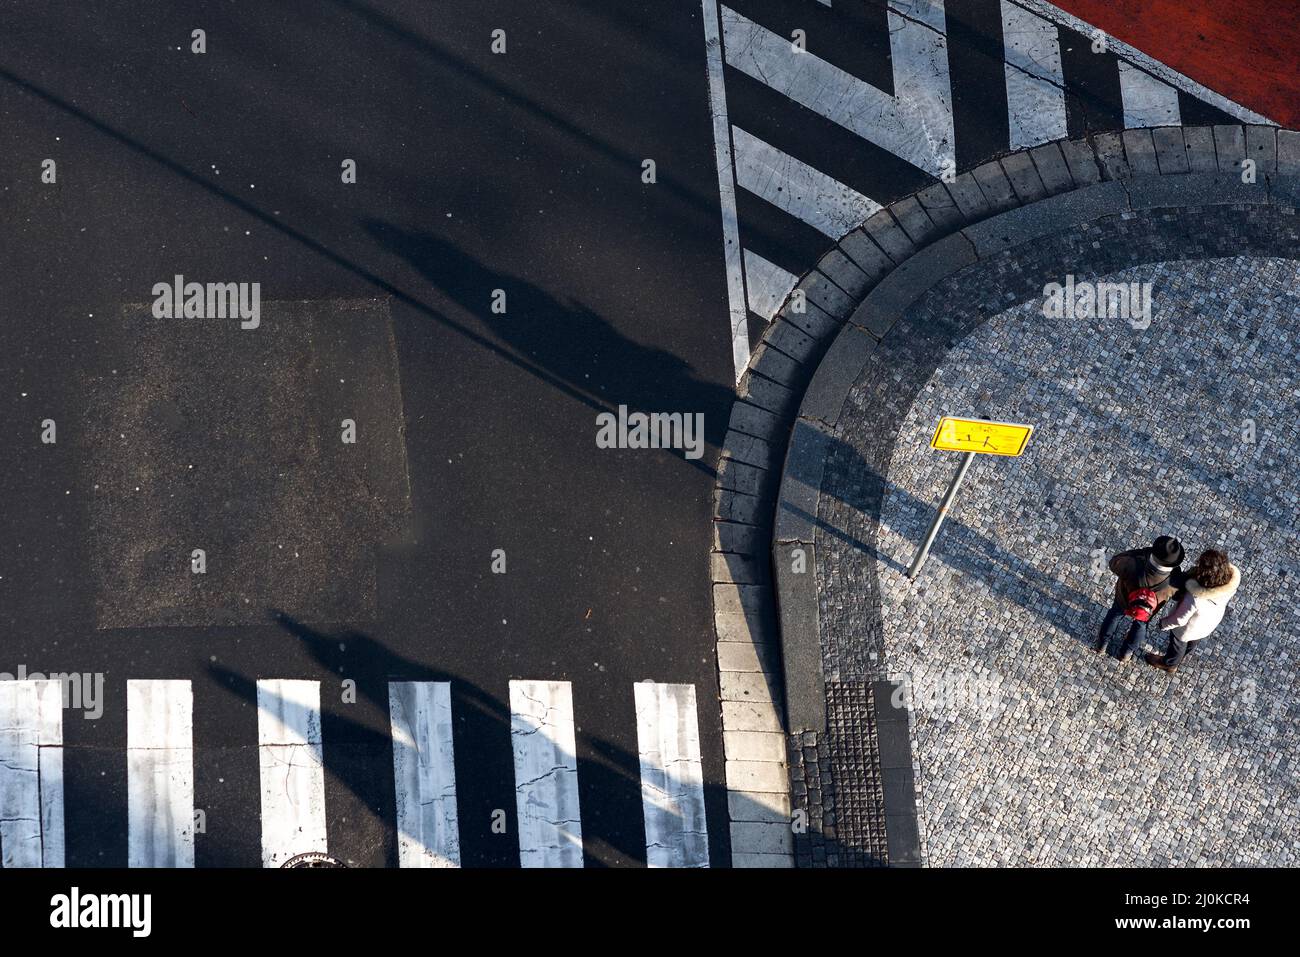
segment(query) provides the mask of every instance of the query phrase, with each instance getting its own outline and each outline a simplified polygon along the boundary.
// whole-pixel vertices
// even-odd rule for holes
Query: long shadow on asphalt
[[[404,257],[428,279],[475,313],[481,312],[487,291],[498,287],[516,291],[525,304],[522,321],[514,317],[494,328],[506,346],[451,318],[414,295],[239,196],[199,176],[177,162],[34,83],[0,67],[0,78],[53,106],[298,243],[502,359],[598,412],[615,412],[601,397],[593,395],[585,376],[600,362],[603,376],[625,384],[628,393],[618,399],[634,411],[693,411],[686,409],[659,409],[652,406],[655,396],[689,397],[694,408],[729,410],[735,397],[733,391],[695,376],[686,362],[664,350],[642,346],[621,335],[605,320],[583,305],[562,303],[530,282],[496,273],[432,234],[412,233],[383,222],[370,221],[365,226],[387,249]],[[720,416],[705,416],[706,442],[716,450],[727,430],[727,422]],[[712,475],[707,457],[686,462]]]
[[[397,654],[364,633],[349,631],[327,636],[282,613],[272,612],[274,622],[301,642],[322,668],[344,677],[348,663],[363,659],[371,673],[385,676],[384,680],[357,679],[357,690],[373,713],[389,716],[388,681],[450,680],[452,686],[457,803],[462,861],[466,867],[518,866],[520,860],[511,745],[512,718],[508,706],[472,683],[442,673]],[[639,757],[609,742],[585,736],[590,754],[577,759],[585,867],[635,864],[646,857],[640,802],[617,801],[617,795],[639,794],[640,778],[624,769],[639,767]],[[379,731],[326,706],[321,715],[324,767],[330,778],[341,784],[369,812],[377,825],[386,828],[396,799],[392,759],[393,749],[406,747],[385,730]],[[257,681],[217,664],[207,669],[222,684],[255,708],[258,704]],[[719,786],[705,783],[705,806],[727,801]],[[506,833],[492,834],[487,824],[496,812],[505,812]],[[384,841],[383,865],[397,866],[396,841]],[[332,827],[330,837],[331,852],[348,841],[348,834]],[[420,761],[413,750],[405,758],[413,765]],[[481,742],[496,740],[501,745],[483,749]],[[387,774],[375,774],[376,766],[388,769]],[[420,835],[405,835],[418,843]]]
[[[581,303],[563,301],[527,280],[495,271],[454,245],[433,234],[406,230],[389,223],[367,219],[363,226],[381,246],[406,260],[429,282],[469,312],[482,312],[494,289],[505,289],[508,312],[492,325],[493,332],[516,353],[574,389],[591,389],[588,378],[610,382],[618,393],[601,399],[615,406],[626,403],[631,411],[689,411],[658,408],[658,403],[689,396],[695,409],[729,409],[735,397],[733,389],[697,377],[689,364],[669,351],[636,343],[619,332],[609,321]],[[705,416],[705,439],[714,448],[719,447],[728,427],[726,421]],[[683,460],[713,476],[714,471],[706,458]]]
[[[334,251],[323,243],[290,226],[252,203],[204,179],[165,155],[107,124],[69,102],[8,70],[0,68],[0,78],[87,125],[116,142],[138,153],[202,190],[220,199],[278,233],[284,235],[428,317],[437,321],[479,346],[598,411],[611,411],[592,396],[553,376],[544,369],[525,361],[463,324],[447,316],[363,266]]]
[[[445,70],[473,83],[493,96],[511,104],[528,114],[535,120],[540,120],[602,157],[634,170],[640,168],[643,157],[625,152],[581,127],[469,62],[425,38],[412,33],[405,25],[370,6],[350,0],[329,0],[334,5],[351,13],[371,27],[382,31],[411,47]],[[675,196],[696,209],[711,216],[716,213],[716,199],[694,192],[670,175],[659,175],[657,181]],[[699,50],[703,61],[704,39],[701,31]],[[703,91],[703,76],[701,72],[700,84]]]

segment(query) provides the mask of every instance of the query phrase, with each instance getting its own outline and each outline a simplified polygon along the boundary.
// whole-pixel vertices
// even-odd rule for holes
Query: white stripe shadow
[[[1118,66],[1125,128],[1136,128],[1181,125],[1181,113],[1176,89],[1163,81],[1120,59]]]
[[[738,127],[733,127],[737,180],[741,187],[812,226],[832,240],[837,240],[864,221],[880,208],[879,204],[833,178]]]
[[[63,683],[51,680],[0,680],[0,864],[5,868],[62,868],[65,860],[62,729]]]
[[[264,867],[277,867],[293,856],[308,852],[327,853],[327,845],[319,681],[267,679],[257,681],[258,722],[262,825],[262,855]]]
[[[796,276],[747,249],[745,253],[745,264],[749,297],[749,308],[755,313],[769,320],[773,318],[798,280]]]
[[[129,867],[194,867],[194,789],[191,682],[186,680],[128,680],[127,689],[128,855]]]
[[[1007,102],[1011,149],[1022,149],[1068,136],[1065,89],[1057,25],[1006,0],[1002,0],[1001,9],[1004,40]]]
[[[522,867],[583,867],[583,852],[577,776],[574,718],[570,682],[510,680],[511,731],[521,863]]]
[[[459,867],[461,863],[454,761],[450,682],[389,682],[389,705],[392,734],[398,840],[399,866],[403,868],[428,868]]]
[[[1106,35],[1107,48],[1120,58],[1128,61],[1171,85],[1208,103],[1244,122],[1277,125],[1274,121],[1239,104],[1191,79],[1134,47],[1112,36]],[[1044,0],[1013,0],[1016,4],[1090,38],[1098,28]]]
[[[699,733],[694,686],[689,684],[665,684],[646,681],[634,684],[642,799],[646,835],[647,863],[649,867],[708,867],[709,857]]]
[[[788,38],[781,37],[725,6],[720,6],[726,62],[771,88],[932,175],[939,175],[945,162],[954,155],[954,133],[943,4],[938,0],[918,0],[909,4],[891,4],[888,12],[895,95],[888,94],[808,52],[796,52]]]

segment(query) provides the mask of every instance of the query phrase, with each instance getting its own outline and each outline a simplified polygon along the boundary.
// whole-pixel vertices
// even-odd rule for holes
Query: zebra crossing
[[[802,274],[837,240],[881,207],[938,181],[947,172],[965,170],[1002,153],[1093,131],[1187,123],[1270,122],[1042,0],[702,0],[710,108],[713,118],[735,374],[743,374],[753,345]]]
[[[202,797],[195,788],[194,701],[190,680],[130,680],[126,682],[127,858],[130,867],[195,867],[196,810],[202,818]],[[583,867],[583,843],[574,701],[568,681],[510,680],[508,697],[520,866],[527,867]],[[278,867],[299,854],[330,852],[325,779],[328,742],[322,732],[321,686],[316,680],[262,679],[256,682],[257,732],[262,866]],[[0,681],[0,862],[5,867],[64,867],[63,683],[56,680]],[[388,693],[397,856],[402,868],[461,867],[451,681],[388,681]],[[647,864],[652,867],[708,867],[710,862],[695,686],[645,681],[634,683],[629,704],[635,711]]]

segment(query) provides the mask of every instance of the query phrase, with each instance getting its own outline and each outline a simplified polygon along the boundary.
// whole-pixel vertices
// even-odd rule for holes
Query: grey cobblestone
[[[990,161],[975,168],[972,173],[992,212],[1004,211],[1019,205],[1016,195],[1001,165],[996,161]]]
[[[795,360],[779,350],[770,348],[764,342],[760,342],[751,355],[750,369],[760,373],[765,377],[791,388],[802,383],[808,375]]]
[[[1277,160],[1275,127],[1248,124],[1245,129],[1245,143],[1246,157],[1255,160],[1257,173],[1275,172]]]
[[[992,209],[971,172],[968,171],[957,176],[952,183],[946,184],[949,193],[955,202],[964,221],[969,222],[984,218],[992,213]]]
[[[1283,174],[1293,176],[1300,176],[1300,132],[1289,130],[1278,130],[1277,135],[1277,147],[1278,171]]]
[[[779,317],[814,338],[829,337],[842,325],[842,321],[827,314],[822,308],[812,301],[804,301],[801,311],[796,311],[795,301],[788,301],[779,312]]]
[[[738,387],[738,396],[775,414],[790,417],[794,414],[797,404],[797,396],[795,392],[783,385],[752,372],[743,377]]]
[[[1154,176],[1160,173],[1151,130],[1145,129],[1130,129],[1122,132],[1122,140],[1124,144],[1126,161],[1132,175],[1147,175]]]
[[[930,218],[921,204],[915,197],[909,196],[889,206],[889,210],[916,246],[923,245],[942,233]]]
[[[744,433],[771,442],[777,437],[778,432],[782,430],[783,420],[778,416],[758,406],[742,401],[733,402],[730,429]]]
[[[818,264],[818,271],[826,276],[852,299],[860,298],[870,287],[873,280],[842,251],[837,247],[827,252]]]
[[[1160,173],[1167,175],[1189,172],[1188,151],[1181,127],[1162,127],[1152,131],[1153,141]]]
[[[1213,129],[1208,127],[1189,127],[1182,130],[1186,148],[1189,172],[1214,172],[1218,170],[1217,156],[1215,148]]]
[[[1040,178],[1049,194],[1054,194],[1074,188],[1073,178],[1057,143],[1048,143],[1030,150],[1030,154]]]
[[[859,228],[851,231],[840,240],[839,246],[852,260],[861,269],[875,282],[893,268],[893,263],[875,243],[866,235],[865,231]]]
[[[950,232],[960,228],[964,221],[959,209],[944,184],[940,182],[928,187],[917,194],[918,201],[922,204],[931,220],[944,232]]]
[[[818,272],[812,272],[798,284],[805,291],[808,301],[816,305],[829,315],[841,321],[853,307],[855,301],[827,277]]]
[[[1001,161],[1001,165],[1015,193],[1018,202],[1022,205],[1045,197],[1048,192],[1035,167],[1033,160],[1027,152],[1018,152],[1005,157]]]
[[[1240,172],[1240,163],[1245,157],[1245,140],[1243,127],[1239,125],[1218,125],[1213,128],[1218,167],[1220,172]]]
[[[1102,178],[1098,162],[1091,146],[1086,140],[1068,140],[1060,143],[1061,150],[1073,178],[1076,188],[1100,182]]]
[[[817,342],[790,323],[779,318],[769,328],[765,336],[764,343],[779,350],[802,364],[812,365],[811,361],[817,352]]]
[[[1129,178],[1130,172],[1125,156],[1122,139],[1120,133],[1102,133],[1093,137],[1093,144],[1098,162],[1106,180],[1117,180]]]
[[[1293,411],[1300,400],[1300,272],[1295,261],[1242,257],[1300,250],[1295,219],[1258,206],[1128,212],[963,269],[912,306],[906,324],[875,347],[888,353],[888,378],[861,380],[851,393],[824,466],[817,567],[828,701],[836,684],[897,676],[920,694],[913,745],[922,844],[928,864],[1197,864],[1292,866],[1300,862],[1300,819],[1290,798],[1300,780],[1300,684],[1294,670],[1270,665],[1300,651],[1300,630],[1272,585],[1300,575],[1293,450],[1300,442]],[[1122,665],[1086,652],[1107,600],[1107,581],[1090,578],[1091,553],[1142,544],[1148,527],[1182,533],[1190,551],[1222,544],[1242,563],[1248,579],[1223,628],[1174,679],[1139,664]],[[1024,459],[981,460],[922,577],[913,583],[901,574],[953,468],[953,457],[927,449],[928,436],[938,415],[982,410],[1040,427]],[[1047,321],[1041,313],[1041,285],[1067,268],[1078,276],[1153,281],[1156,301],[1153,325],[1140,331],[1119,320]],[[1170,396],[1158,426],[1126,421],[1115,396],[1129,390]],[[837,837],[844,839],[844,790],[840,788]],[[1247,418],[1259,432],[1255,443],[1241,441]],[[818,752],[836,761],[835,749],[823,741]]]
[[[846,734],[832,701],[844,685],[869,690],[873,681],[893,679],[915,687],[918,670],[894,667],[910,650],[910,637],[896,648],[888,616],[863,614],[863,610],[887,608],[897,570],[880,550],[892,529],[873,520],[895,503],[895,436],[904,419],[940,391],[925,383],[955,343],[979,334],[988,316],[1014,316],[1018,304],[1039,295],[1045,278],[1059,279],[1061,258],[1074,256],[1073,271],[1099,277],[1166,255],[1170,260],[1232,258],[1247,250],[1296,250],[1296,217],[1274,207],[1227,206],[1216,210],[1162,209],[1123,213],[1017,249],[1015,259],[989,248],[986,261],[958,271],[931,291],[942,304],[944,288],[956,292],[934,312],[926,295],[879,344],[861,334],[867,372],[828,421],[835,422],[818,469],[831,493],[816,497],[816,525],[806,524],[819,591],[810,606],[822,641],[823,671],[801,708],[807,726],[827,729],[797,736],[788,761],[793,794],[821,828],[798,844],[801,863],[810,864],[885,863],[896,850],[900,866],[916,861],[916,840],[926,855],[933,809],[921,794],[921,820],[900,810],[924,776],[921,761],[893,730],[884,781],[893,805],[881,797],[881,749],[868,706],[856,703],[854,717],[868,724]],[[753,503],[771,502],[785,443],[767,428],[766,412],[789,416],[788,397],[803,393],[837,321],[812,305],[814,319],[801,330],[782,320],[769,330],[776,348],[760,343],[750,368],[764,370],[743,393],[758,409],[736,425],[768,433],[771,444],[734,430],[725,437],[718,498],[748,505],[728,505],[714,532],[715,620],[720,644],[728,645],[723,725],[731,731],[739,724],[777,740],[776,710],[751,698],[780,690],[753,680],[760,675],[762,655],[777,652],[774,608],[761,587],[772,516]],[[922,216],[942,230],[990,215],[990,203],[971,172],[951,184],[937,184],[892,209],[904,224],[917,216],[910,235],[885,213],[871,229],[904,262],[925,234]],[[1060,143],[1036,148],[1031,164],[1022,157],[1006,158],[986,185],[995,197],[1019,204],[1039,190],[1054,190],[1099,180],[1098,162],[1088,143]],[[860,230],[850,233],[824,262],[829,270],[842,269],[853,300],[893,268],[878,245]],[[1233,151],[1234,128],[1247,145],[1242,127],[1221,127],[1218,142],[1203,129],[1183,131],[1186,168],[1208,172]],[[1150,136],[1151,160],[1167,171],[1181,169],[1177,129],[1126,135],[1135,158]],[[783,765],[728,758],[728,785],[734,797],[746,788],[775,789],[771,772]],[[1017,852],[980,859],[1043,862],[1072,861],[1069,845],[1038,838],[1027,858]],[[761,816],[736,818],[763,839],[778,834],[782,809],[765,805]],[[1277,164],[1286,171],[1298,161],[1293,133],[1277,137]],[[835,805],[837,792],[867,796],[857,818],[846,819]],[[1129,158],[1111,155],[1106,177],[1132,179]],[[922,583],[904,619],[942,599],[938,591],[928,598]],[[996,836],[978,835],[973,856],[1007,845]],[[1166,845],[1138,862],[1160,864],[1178,856]],[[762,734],[732,739],[743,758]],[[1261,192],[1284,195],[1286,179],[1271,178]],[[870,744],[870,762],[845,756]],[[774,862],[780,854],[759,854],[750,863]],[[1104,136],[1093,139],[1098,151],[1112,147]],[[1023,543],[1013,535],[1005,548],[1015,550]],[[1096,844],[1095,821],[1084,837]],[[981,388],[978,403],[996,398]],[[866,442],[856,431],[868,422]]]
[[[869,237],[896,263],[902,262],[915,251],[916,245],[908,235],[894,219],[888,210],[881,209],[868,218],[863,227]]]

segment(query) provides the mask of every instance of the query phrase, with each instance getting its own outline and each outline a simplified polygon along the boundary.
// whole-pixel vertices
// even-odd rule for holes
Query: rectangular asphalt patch
[[[99,629],[163,626],[227,626],[266,622],[272,609],[313,624],[363,621],[375,618],[375,546],[400,537],[409,521],[410,496],[401,393],[390,311],[386,300],[263,302],[259,327],[244,330],[237,319],[154,318],[151,303],[127,304],[103,322],[94,367],[85,369],[86,418],[69,429],[82,453],[85,483],[91,497],[89,539]],[[345,443],[345,419],[355,424],[355,442]],[[197,549],[202,549],[202,572],[196,571]]]

